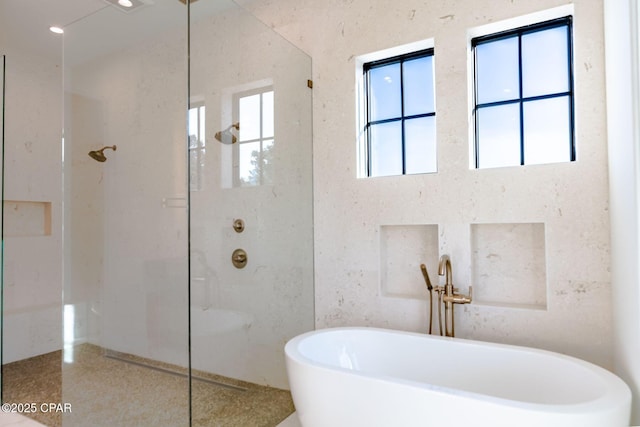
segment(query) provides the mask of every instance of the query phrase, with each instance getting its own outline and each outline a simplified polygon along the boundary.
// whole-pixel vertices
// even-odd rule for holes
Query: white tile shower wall
[[[545,223],[548,288],[547,310],[528,310],[470,305],[457,310],[456,327],[458,336],[527,345],[565,352],[610,368],[611,364],[611,320],[607,162],[605,124],[602,2],[598,0],[575,0],[574,24],[577,162],[571,163],[485,170],[469,170],[468,56],[467,29],[569,3],[561,0],[485,0],[481,1],[409,0],[362,0],[318,2],[313,0],[242,0],[242,4],[313,57],[314,78],[314,180],[316,328],[343,325],[370,325],[424,331],[426,323],[423,301],[385,298],[379,292],[380,263],[379,226],[386,224],[441,224],[440,249],[452,255],[454,280],[464,288],[470,277],[469,223]],[[359,55],[434,37],[437,111],[438,174],[356,180],[356,159],[354,57]]]
[[[62,114],[55,106],[59,106],[62,92],[60,88],[61,68],[59,63],[33,55],[26,51],[13,48],[10,40],[3,40],[0,48],[6,56],[5,131],[4,151],[5,165],[4,199],[51,203],[51,224],[59,224],[61,220],[61,149],[60,130]],[[4,319],[3,362],[6,363],[60,349],[62,344],[61,318],[62,266],[62,240],[60,228],[53,225],[51,235],[5,237],[4,248],[4,286],[3,313]]]

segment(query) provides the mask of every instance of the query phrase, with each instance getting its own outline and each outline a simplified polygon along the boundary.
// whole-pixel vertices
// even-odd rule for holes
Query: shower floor
[[[74,362],[62,364],[62,351],[51,353],[3,365],[3,402],[14,403],[36,403],[37,411],[25,415],[50,427],[67,426],[91,427],[160,426],[173,427],[188,426],[189,386],[184,369],[121,353],[110,352],[89,343],[74,347]],[[295,410],[288,391],[253,384],[202,372],[195,372],[192,381],[192,425],[200,427],[275,427]],[[70,413],[44,412],[40,410],[42,403],[70,403]],[[64,406],[56,408],[64,410]]]

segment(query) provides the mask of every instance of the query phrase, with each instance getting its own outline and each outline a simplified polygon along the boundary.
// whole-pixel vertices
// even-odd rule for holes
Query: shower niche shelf
[[[4,237],[22,237],[45,236],[51,235],[52,228],[51,211],[51,202],[31,201],[4,200]]]

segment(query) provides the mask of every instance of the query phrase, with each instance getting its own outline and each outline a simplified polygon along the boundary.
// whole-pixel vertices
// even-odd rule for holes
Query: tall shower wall
[[[14,40],[2,39],[0,45],[0,52],[6,54],[6,87],[4,156],[5,160],[4,179],[4,199],[11,202],[5,203],[4,245],[3,331],[2,362],[7,363],[61,349],[61,327],[62,239],[60,228],[55,225],[61,223],[61,146],[60,131],[62,116],[60,109],[61,101],[61,70],[59,62],[37,56],[14,46]]]
[[[175,364],[186,366],[188,335],[187,292],[188,288],[186,180],[186,102],[187,96],[186,33],[184,28],[177,28],[153,37],[132,43],[123,50],[109,53],[78,65],[70,64],[65,68],[68,112],[66,147],[71,166],[68,171],[70,217],[66,224],[70,234],[67,258],[71,264],[65,285],[65,303],[75,306],[75,338],[114,350]],[[117,151],[106,151],[107,161],[100,164],[86,154],[107,145],[117,145]],[[70,44],[82,37],[86,28],[71,27],[66,36]],[[166,208],[165,199],[179,200],[178,208]],[[120,13],[107,10],[101,13]]]
[[[194,368],[275,387],[288,388],[284,362],[283,348],[286,341],[297,334],[313,329],[313,258],[311,120],[311,91],[306,85],[311,76],[311,62],[308,56],[242,9],[234,7],[204,20],[192,23],[191,40],[191,99],[203,101],[206,108],[206,156],[202,171],[202,188],[191,195],[192,299],[192,355]],[[225,128],[232,123],[233,95],[259,86],[273,86],[274,95],[275,140],[268,166],[274,175],[262,185],[239,187],[233,184],[235,145],[220,144],[214,137],[215,132]],[[231,254],[238,247],[248,252],[248,265],[243,269],[236,269],[231,262]],[[243,219],[247,228],[241,233],[236,233],[231,226],[236,218]],[[218,325],[198,323],[198,316],[205,320],[212,311]],[[250,124],[241,120],[240,129]],[[192,7],[197,14],[198,2]]]
[[[71,242],[69,288],[64,300],[76,307],[75,337],[113,350],[184,366],[187,341],[187,238],[187,214],[191,215],[191,353],[193,368],[256,383],[288,388],[283,355],[284,344],[289,338],[313,328],[313,262],[311,168],[311,90],[306,86],[311,74],[310,58],[230,1],[192,4],[190,85],[193,105],[204,103],[206,110],[206,150],[200,172],[201,189],[191,192],[191,205],[187,211],[186,92],[186,34],[179,28],[133,43],[127,48],[66,69],[70,113],[69,158],[73,162],[69,179],[71,219],[68,223]],[[220,144],[213,135],[230,124],[233,93],[265,83],[272,85],[275,95],[275,140],[270,167],[274,173],[271,184],[238,188],[233,185],[234,146]],[[231,252],[240,246],[249,253],[248,267],[238,270],[231,265]],[[88,151],[115,144],[118,151],[105,151],[108,161],[99,164],[87,156]],[[231,227],[235,218],[245,219],[246,230],[238,235]],[[70,31],[65,37],[73,41],[77,35]]]
[[[65,193],[66,217],[65,256],[67,283],[76,284],[72,286],[67,285],[65,291],[65,302],[73,307],[74,319],[66,319],[68,329],[72,327],[74,341],[89,341],[98,344],[100,331],[99,319],[100,307],[99,294],[103,284],[104,256],[104,190],[105,168],[96,165],[86,154],[103,140],[103,107],[101,101],[79,94],[67,93],[65,101],[65,151],[67,167],[65,171]]]

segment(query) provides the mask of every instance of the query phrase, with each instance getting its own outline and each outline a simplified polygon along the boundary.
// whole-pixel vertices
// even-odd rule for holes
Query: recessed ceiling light
[[[52,32],[58,34],[63,34],[64,32],[64,30],[60,27],[54,26],[52,26],[48,29]]]
[[[150,5],[154,4],[154,0],[104,0],[104,2],[109,4],[115,7],[122,12],[131,13],[144,7]]]

